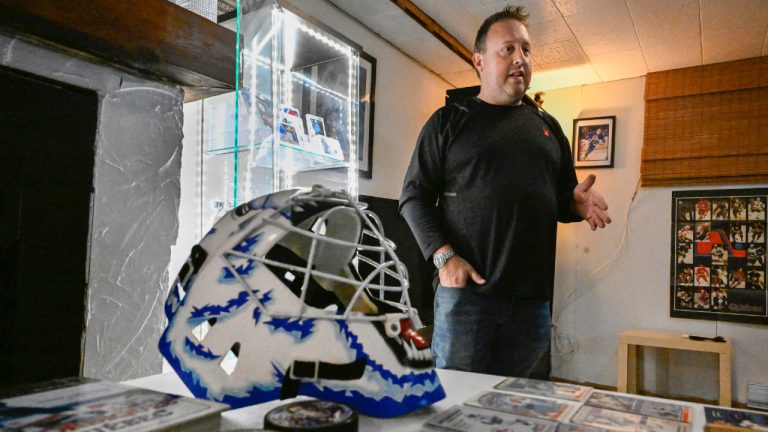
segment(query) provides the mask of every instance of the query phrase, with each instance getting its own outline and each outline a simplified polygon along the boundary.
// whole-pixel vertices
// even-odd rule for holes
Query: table
[[[454,405],[461,404],[467,399],[484,390],[491,390],[494,385],[502,381],[506,377],[441,369],[435,369],[447,394],[446,398],[428,407],[409,414],[405,416],[389,419],[374,418],[361,415],[359,419],[359,431],[375,432],[410,431],[418,431],[424,422],[441,411]],[[277,400],[261,404],[228,411],[223,413],[221,430],[226,431],[247,428],[263,428],[263,419],[265,414],[273,408],[291,401],[287,400],[283,401]],[[171,372],[123,382],[129,385],[185,396],[192,397],[191,393],[176,374]],[[305,398],[300,396],[293,401]]]
[[[493,386],[505,379],[500,376],[441,369],[435,369],[447,394],[446,398],[428,407],[397,418],[387,419],[374,418],[362,415],[359,418],[359,432],[413,432],[425,430],[422,426],[429,418],[454,405],[459,405],[479,392],[492,390]],[[273,408],[291,401],[275,401],[228,411],[222,413],[221,431],[251,428],[263,428],[263,416]],[[125,384],[186,396],[192,396],[179,377],[174,373],[166,373],[128,381]],[[689,431],[703,431],[704,417],[703,405],[642,396],[636,396],[641,399],[654,400],[691,406],[693,411],[693,422]]]
[[[644,346],[716,353],[719,357],[719,405],[727,407],[731,407],[731,357],[732,345],[730,341],[723,342],[697,341],[686,338],[680,333],[638,329],[627,329],[620,333],[618,339],[617,382],[617,391],[622,392],[637,393],[637,346]]]

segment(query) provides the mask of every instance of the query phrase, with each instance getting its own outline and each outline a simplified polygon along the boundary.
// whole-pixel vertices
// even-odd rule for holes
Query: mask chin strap
[[[348,363],[330,363],[319,361],[310,361],[294,360],[293,364],[288,368],[282,382],[280,398],[282,400],[297,397],[300,384],[302,380],[309,381],[315,381],[322,379],[345,381],[357,380],[362,378],[365,368],[366,362],[365,358],[360,358]]]

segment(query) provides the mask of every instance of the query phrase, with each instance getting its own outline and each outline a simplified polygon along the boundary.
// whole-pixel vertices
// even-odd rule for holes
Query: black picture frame
[[[359,69],[358,76],[360,101],[358,111],[359,116],[358,131],[358,169],[359,177],[368,179],[372,179],[373,175],[373,160],[374,128],[376,74],[377,60],[371,55],[365,52],[361,52],[359,60]]]
[[[768,292],[766,288],[766,247],[766,218],[768,202],[768,188],[672,191],[670,302],[670,317],[728,321],[768,325]]]
[[[616,116],[603,116],[586,118],[574,119],[573,124],[572,152],[574,167],[578,169],[612,168],[614,164]]]

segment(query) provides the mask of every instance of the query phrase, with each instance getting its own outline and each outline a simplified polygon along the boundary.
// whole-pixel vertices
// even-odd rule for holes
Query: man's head
[[[508,7],[488,17],[481,26],[476,37],[473,63],[481,81],[481,89],[479,97],[486,102],[499,105],[514,105],[519,104],[530,83],[532,71],[531,46],[526,26],[528,16],[525,12],[523,7]]]

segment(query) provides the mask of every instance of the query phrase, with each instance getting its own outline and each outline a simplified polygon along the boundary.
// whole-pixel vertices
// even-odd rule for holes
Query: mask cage
[[[249,223],[271,225],[288,232],[285,236],[293,234],[310,239],[306,266],[290,264],[255,254],[248,254],[231,249],[221,252],[221,258],[240,285],[244,287],[263,314],[273,318],[324,319],[357,321],[385,321],[392,319],[391,314],[406,315],[418,328],[420,321],[410,304],[407,269],[396,255],[394,243],[384,237],[380,219],[373,212],[365,210],[356,200],[344,194],[316,188],[310,192],[299,194],[289,199],[286,204],[276,209],[274,213],[263,219],[255,218]],[[298,314],[282,315],[271,313],[263,304],[248,283],[235,269],[229,257],[251,261],[303,275],[300,293],[301,308]],[[329,281],[355,288],[344,311],[313,310],[307,305],[306,297],[311,278]],[[354,269],[346,276],[331,273],[313,268],[320,244],[324,243],[353,249],[354,253],[347,265]],[[326,236],[319,227],[324,226],[335,212],[352,210],[362,223],[360,232],[355,242]],[[317,231],[302,228],[286,222],[285,217],[290,214],[298,207],[305,209],[321,205],[326,209],[329,204],[334,205],[311,221],[311,227]],[[355,306],[368,299],[378,306],[377,311],[355,311]],[[370,272],[363,278],[357,270],[361,263],[370,268]],[[364,238],[372,239],[377,245],[362,244]],[[247,226],[243,232],[252,232],[259,226]],[[400,297],[395,301],[387,298],[397,297],[398,292]]]

